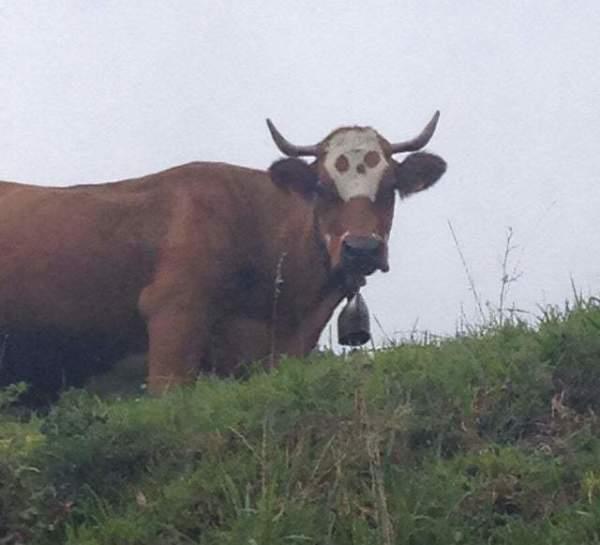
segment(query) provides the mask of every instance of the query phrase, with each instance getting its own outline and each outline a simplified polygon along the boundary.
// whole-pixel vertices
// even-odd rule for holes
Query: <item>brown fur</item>
[[[53,189],[4,182],[0,183],[0,328],[9,333],[51,329],[67,336],[91,336],[122,339],[128,347],[141,347],[149,338],[149,389],[156,394],[171,386],[193,381],[199,369],[212,370],[222,374],[233,372],[239,363],[284,354],[302,357],[314,347],[325,324],[344,295],[344,289],[333,281],[315,233],[313,205],[306,198],[273,184],[266,172],[221,164],[193,163],[135,180],[106,184]],[[281,284],[275,283],[279,272]]]

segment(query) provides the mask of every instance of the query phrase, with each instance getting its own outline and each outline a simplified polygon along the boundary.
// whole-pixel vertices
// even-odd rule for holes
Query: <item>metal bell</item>
[[[364,298],[357,292],[353,297],[349,298],[345,306],[338,317],[338,342],[340,345],[353,346],[360,346],[366,344],[371,338],[369,312]]]

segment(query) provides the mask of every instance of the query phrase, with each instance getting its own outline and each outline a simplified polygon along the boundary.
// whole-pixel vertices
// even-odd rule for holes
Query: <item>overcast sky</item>
[[[265,169],[279,155],[267,132],[264,119],[270,116],[289,139],[300,144],[315,143],[340,124],[369,124],[392,141],[416,136],[437,108],[443,115],[428,149],[445,157],[450,169],[434,188],[397,204],[391,243],[391,273],[372,276],[363,294],[388,336],[402,336],[414,326],[438,333],[454,333],[462,309],[470,321],[479,320],[472,292],[447,222],[453,226],[481,301],[498,302],[507,229],[513,229],[512,267],[522,274],[508,294],[508,301],[537,314],[537,304],[561,303],[571,296],[571,278],[584,294],[599,294],[600,278],[600,3],[596,1],[464,2],[428,1],[183,1],[0,1],[0,178],[55,186],[139,176],[193,160],[217,160]]]

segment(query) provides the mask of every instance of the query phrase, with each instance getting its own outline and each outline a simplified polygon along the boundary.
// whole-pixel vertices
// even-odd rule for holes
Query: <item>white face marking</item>
[[[353,197],[366,196],[374,203],[380,183],[388,164],[384,155],[375,131],[369,128],[354,128],[341,131],[333,136],[327,144],[324,167],[334,183],[341,199],[348,202]],[[379,160],[373,167],[365,162],[365,157],[369,151],[378,154]]]

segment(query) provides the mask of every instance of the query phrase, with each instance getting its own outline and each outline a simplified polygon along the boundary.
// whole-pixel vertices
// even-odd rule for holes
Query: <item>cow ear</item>
[[[275,184],[297,192],[304,196],[308,196],[314,193],[318,185],[318,177],[314,169],[304,161],[296,158],[286,158],[277,161],[271,165],[269,171],[271,178]]]
[[[396,187],[402,197],[424,190],[430,187],[442,176],[446,169],[446,162],[439,156],[424,152],[418,152],[410,155],[401,163],[395,162]]]

